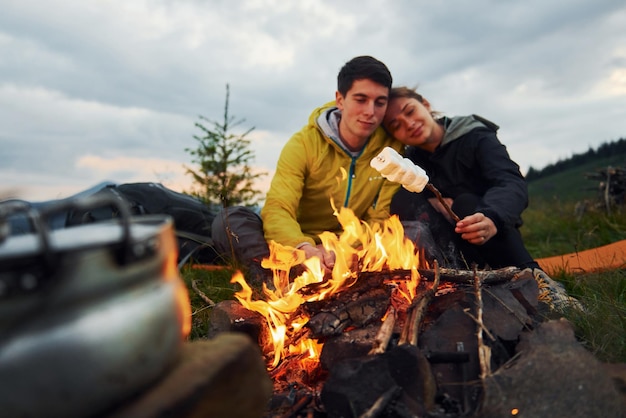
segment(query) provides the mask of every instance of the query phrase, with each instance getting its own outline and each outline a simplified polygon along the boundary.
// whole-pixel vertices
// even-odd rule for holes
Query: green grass
[[[621,240],[626,239],[626,207],[612,207],[610,214],[602,207],[588,208],[580,217],[575,214],[576,202],[566,202],[554,200],[535,200],[523,214],[524,224],[521,229],[526,246],[533,257],[539,258],[580,251],[604,245]]]
[[[579,251],[626,239],[626,207],[612,209],[610,215],[603,209],[588,210],[580,218],[574,211],[576,201],[574,197],[556,199],[552,196],[531,191],[531,205],[523,214],[525,224],[521,231],[528,249],[533,257],[538,258]],[[626,362],[626,270],[615,270],[600,273],[582,274],[567,274],[562,272],[552,278],[563,283],[570,294],[578,299],[586,307],[586,312],[572,311],[564,312],[564,316],[573,323],[577,337],[599,360],[607,362]],[[206,271],[186,268],[181,272],[189,288],[193,315],[191,339],[206,338],[211,310],[206,303],[190,285],[195,280],[197,288],[214,302],[232,298],[237,286],[230,283],[234,267],[221,271]],[[590,195],[586,197],[592,200],[595,195]]]
[[[551,198],[535,195],[530,206],[523,214],[524,224],[521,229],[527,248],[534,258],[540,258],[586,250],[626,239],[626,207],[612,207],[609,213],[601,204],[593,205],[580,216],[575,213],[576,201]],[[554,279],[563,283],[570,295],[576,297],[587,309],[584,313],[574,310],[566,312],[563,315],[573,323],[577,337],[599,359],[606,362],[626,362],[626,270],[612,270],[603,272],[584,274],[569,274],[562,272],[554,276]],[[589,198],[594,203],[600,203],[599,199]]]
[[[192,328],[190,336],[191,340],[204,338],[207,336],[209,320],[210,320],[211,306],[193,287],[192,283],[195,282],[195,286],[206,298],[215,303],[225,300],[234,299],[234,294],[238,289],[236,285],[229,283],[234,271],[231,267],[223,270],[211,271],[191,268],[189,264],[181,269],[181,274],[189,290],[190,301],[192,308]]]
[[[626,363],[626,270],[615,270],[608,272],[574,275],[562,273],[552,277],[564,284],[570,295],[575,297],[584,305],[585,311],[571,310],[565,311],[564,316],[574,325],[575,333],[582,344],[600,360],[609,363]]]

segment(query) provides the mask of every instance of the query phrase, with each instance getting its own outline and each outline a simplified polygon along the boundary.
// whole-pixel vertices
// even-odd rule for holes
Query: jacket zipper
[[[357,157],[352,157],[349,172],[348,184],[346,196],[344,203],[344,207],[348,207],[348,204],[351,193],[352,182],[353,180],[356,176],[355,172],[356,162]]]

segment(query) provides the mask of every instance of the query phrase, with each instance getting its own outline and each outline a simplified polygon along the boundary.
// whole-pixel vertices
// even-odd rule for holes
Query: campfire
[[[274,386],[274,395],[269,407],[272,416],[396,416],[463,416],[476,410],[481,392],[480,379],[488,375],[491,369],[509,359],[512,353],[506,342],[516,340],[520,331],[532,323],[530,315],[536,308],[537,289],[534,280],[520,277],[517,269],[459,271],[430,266],[425,262],[422,250],[406,237],[398,217],[392,216],[381,226],[372,227],[361,221],[347,207],[334,211],[344,231],[340,236],[327,232],[320,236],[324,247],[336,253],[336,262],[331,274],[324,275],[317,258],[305,260],[302,251],[271,242],[270,257],[263,261],[263,266],[273,271],[273,287],[264,285],[261,297],[256,297],[240,272],[231,279],[243,288],[234,295],[242,308],[229,307],[239,330],[246,324],[258,324],[257,330],[248,333],[257,339]],[[303,272],[293,278],[294,267],[303,265]]]
[[[387,300],[393,292],[392,299],[399,305],[408,305],[415,295],[415,290],[419,282],[419,254],[410,240],[404,238],[402,226],[397,217],[392,217],[380,228],[371,228],[365,223],[359,221],[349,209],[343,208],[335,213],[345,232],[339,237],[331,233],[323,233],[321,237],[324,247],[336,253],[336,262],[330,277],[325,277],[317,258],[305,260],[301,251],[272,242],[270,246],[270,258],[263,261],[263,267],[273,270],[275,291],[263,286],[264,300],[252,300],[252,291],[240,273],[231,280],[240,284],[243,289],[235,295],[243,306],[264,316],[271,335],[269,351],[274,353],[269,369],[275,368],[288,357],[307,355],[309,364],[319,357],[319,338],[332,331],[325,329],[311,335],[312,326],[304,327],[311,319],[311,306],[324,301],[327,305],[340,294],[355,286],[363,273],[402,270],[407,271],[409,276],[396,281],[389,281],[388,291],[372,286],[372,292],[384,293]],[[307,270],[291,281],[289,275],[292,268],[303,263]],[[338,324],[334,331],[339,333],[350,323]],[[370,322],[383,316],[377,318],[369,317],[361,321]],[[329,328],[332,324],[318,324],[322,328]]]

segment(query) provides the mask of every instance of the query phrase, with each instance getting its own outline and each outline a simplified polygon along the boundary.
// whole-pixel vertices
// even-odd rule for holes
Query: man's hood
[[[339,122],[341,118],[341,112],[336,105],[335,102],[330,102],[325,105],[314,110],[310,118],[309,123],[319,128],[325,136],[331,139],[337,144],[341,144],[339,133]]]

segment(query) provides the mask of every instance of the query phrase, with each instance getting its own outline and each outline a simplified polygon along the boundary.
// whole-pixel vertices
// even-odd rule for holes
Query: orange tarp
[[[624,240],[596,248],[568,254],[538,259],[536,260],[544,271],[550,275],[564,271],[570,273],[584,273],[615,269],[626,268],[626,240]]]

